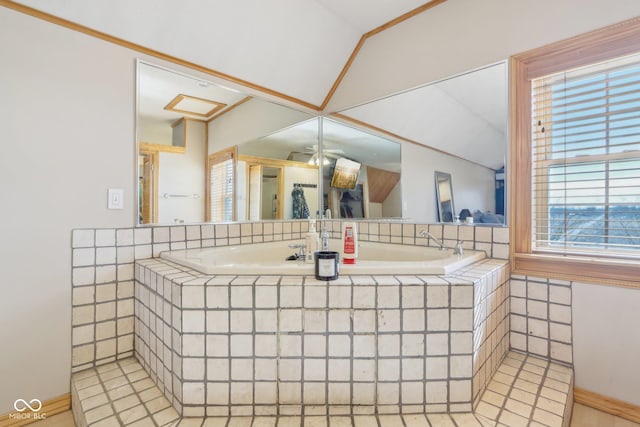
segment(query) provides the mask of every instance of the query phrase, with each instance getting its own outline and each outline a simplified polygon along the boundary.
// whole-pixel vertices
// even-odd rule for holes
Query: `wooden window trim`
[[[510,198],[510,256],[512,273],[587,282],[594,282],[625,287],[640,288],[640,262],[629,260],[545,254],[532,252],[532,201],[532,163],[531,154],[532,146],[531,123],[531,80],[555,73],[635,53],[640,52],[640,16],[626,21],[513,56],[510,60],[510,155],[511,173],[509,178]]]

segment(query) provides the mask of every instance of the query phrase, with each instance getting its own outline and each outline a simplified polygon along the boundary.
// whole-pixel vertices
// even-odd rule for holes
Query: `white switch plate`
[[[108,191],[108,209],[124,209],[124,189],[114,189],[110,188]]]

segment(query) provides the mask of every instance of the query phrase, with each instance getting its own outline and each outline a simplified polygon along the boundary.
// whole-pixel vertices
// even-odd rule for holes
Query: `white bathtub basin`
[[[289,243],[304,243],[297,241],[280,241],[274,242],[210,248],[181,250],[162,252],[161,257],[204,273],[214,275],[314,275],[314,265],[298,261],[286,261],[287,257],[295,253],[295,249],[288,248]],[[481,251],[465,251],[464,255],[453,255],[452,250],[441,251],[430,247],[368,242],[359,242],[359,256],[355,264],[351,265],[340,264],[339,271],[341,275],[383,274],[399,274],[444,275],[449,274],[460,268],[485,258],[485,253]],[[340,241],[332,240],[330,246],[333,251],[340,247]]]

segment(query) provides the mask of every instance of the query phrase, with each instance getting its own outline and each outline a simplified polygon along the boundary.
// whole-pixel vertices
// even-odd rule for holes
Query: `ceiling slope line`
[[[373,29],[362,35],[359,41],[341,71],[319,108],[323,112],[342,82],[347,73],[362,47],[368,38],[378,34],[383,31],[403,22],[421,13],[445,2],[447,0],[433,0],[416,8]]]
[[[320,111],[321,107],[311,103],[268,88],[198,64],[125,40],[91,28],[53,15],[10,0],[0,0],[0,6],[58,25],[113,44],[182,66],[249,88],[304,107],[316,111]]]
[[[348,116],[340,113],[331,113],[329,116],[376,132],[397,140],[409,143],[426,148],[430,149],[436,152],[456,158],[495,172],[496,170],[480,163],[470,160],[460,156],[435,147],[407,138],[379,127],[357,119]]]

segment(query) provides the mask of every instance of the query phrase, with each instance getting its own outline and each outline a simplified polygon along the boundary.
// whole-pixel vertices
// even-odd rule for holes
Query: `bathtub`
[[[296,250],[288,247],[289,243],[301,243],[295,240],[209,248],[180,250],[161,252],[161,258],[192,268],[205,274],[219,275],[314,275],[314,264],[300,261],[286,261],[287,257],[294,254]],[[359,256],[355,265],[340,264],[339,271],[342,275],[382,274],[441,275],[449,274],[464,266],[485,258],[484,251],[465,251],[464,255],[454,255],[452,250],[441,251],[437,248],[372,242],[359,242]],[[331,250],[338,250],[341,242],[333,239],[330,244]]]

